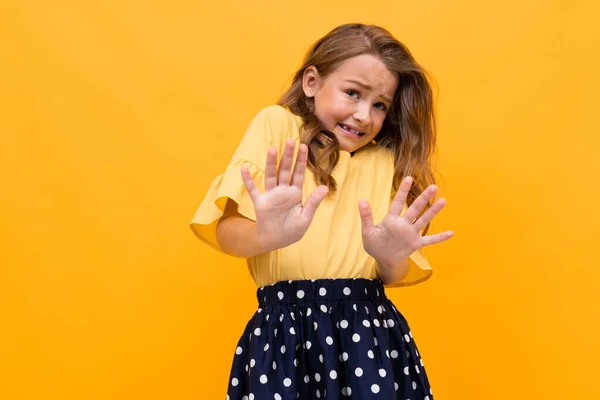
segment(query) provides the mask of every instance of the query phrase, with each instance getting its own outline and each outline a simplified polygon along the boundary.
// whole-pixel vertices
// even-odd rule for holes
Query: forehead
[[[361,82],[369,86],[375,92],[379,95],[385,95],[392,98],[398,85],[398,77],[396,73],[388,69],[380,59],[372,55],[360,55],[349,59],[345,61],[332,72],[328,77],[340,82],[349,81],[356,81]]]

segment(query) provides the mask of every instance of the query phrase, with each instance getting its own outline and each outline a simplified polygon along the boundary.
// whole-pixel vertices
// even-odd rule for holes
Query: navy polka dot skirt
[[[353,279],[325,279],[320,280],[285,281],[257,289],[259,308],[247,325],[235,351],[227,396],[227,400],[370,399],[434,400],[423,364],[407,322],[385,295],[381,280]]]

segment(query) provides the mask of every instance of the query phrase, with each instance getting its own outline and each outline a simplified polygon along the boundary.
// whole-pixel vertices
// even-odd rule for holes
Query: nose
[[[354,117],[356,121],[360,123],[362,127],[366,127],[370,122],[371,118],[370,115],[371,107],[366,103],[359,103],[356,108],[355,112],[354,113]]]

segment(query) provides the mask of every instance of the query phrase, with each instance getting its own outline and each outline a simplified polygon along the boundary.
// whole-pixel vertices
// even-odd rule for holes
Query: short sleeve
[[[241,166],[247,166],[253,179],[259,191],[264,192],[264,168],[268,150],[275,146],[280,154],[288,138],[298,139],[298,133],[296,117],[285,109],[279,106],[271,106],[263,109],[255,116],[249,125],[240,143],[235,151],[224,172],[212,181],[203,200],[193,216],[190,226],[197,237],[215,249],[220,250],[216,237],[216,227],[225,210],[228,198],[232,200],[237,204],[237,212],[247,218],[252,220],[256,218],[253,203],[245,187],[241,174]]]

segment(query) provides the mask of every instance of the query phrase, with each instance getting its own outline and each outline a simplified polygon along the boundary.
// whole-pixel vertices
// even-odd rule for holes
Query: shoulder
[[[250,129],[256,129],[271,137],[276,142],[289,139],[298,139],[302,125],[302,119],[285,108],[278,105],[270,105],[259,110],[252,120]]]

